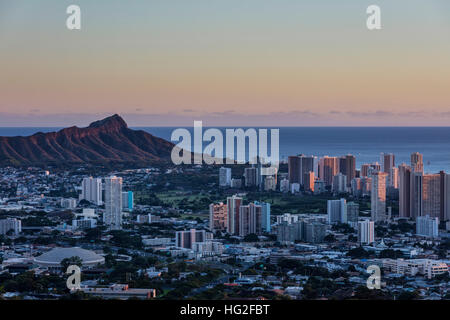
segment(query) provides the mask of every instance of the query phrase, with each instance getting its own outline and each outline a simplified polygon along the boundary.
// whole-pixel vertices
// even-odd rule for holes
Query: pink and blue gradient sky
[[[194,119],[204,121],[207,126],[298,126],[393,126],[448,126],[450,120],[450,0],[245,0],[0,0],[0,126],[48,126],[85,125],[98,118],[115,113],[120,113],[131,126],[171,126],[192,125]],[[70,31],[65,28],[66,6],[77,3],[82,9],[82,31]],[[382,9],[382,31],[366,30],[366,7],[377,3]]]

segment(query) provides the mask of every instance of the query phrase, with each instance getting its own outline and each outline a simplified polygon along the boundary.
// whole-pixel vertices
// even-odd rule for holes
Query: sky
[[[192,126],[194,120],[202,120],[206,126],[448,126],[450,119],[450,0],[438,0],[170,0],[0,0],[0,126],[52,126],[85,125],[97,119],[116,113],[121,114],[130,126]],[[66,9],[71,3],[81,7],[81,30],[67,30],[66,25]],[[382,30],[369,31],[366,26],[367,7],[373,4],[380,6]]]

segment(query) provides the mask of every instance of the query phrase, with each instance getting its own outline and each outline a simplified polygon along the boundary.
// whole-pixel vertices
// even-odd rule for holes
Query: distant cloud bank
[[[416,111],[407,113],[403,112],[398,113],[381,110],[370,112],[362,112],[333,110],[326,112],[316,112],[312,110],[302,110],[287,112],[272,112],[257,114],[240,113],[235,110],[226,110],[221,112],[199,113],[190,109],[186,109],[179,113],[148,113],[136,111],[135,113],[124,113],[120,115],[127,121],[129,126],[135,127],[140,126],[192,126],[194,120],[202,120],[206,126],[263,126],[267,127],[292,126],[449,126],[450,112]],[[96,120],[101,119],[114,113],[73,113],[49,114],[41,113],[37,110],[33,110],[26,114],[21,114],[0,112],[0,127],[55,127],[78,126],[83,127]]]

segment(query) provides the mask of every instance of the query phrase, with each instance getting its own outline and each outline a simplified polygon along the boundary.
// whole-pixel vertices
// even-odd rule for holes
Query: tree
[[[82,262],[83,262],[81,258],[77,256],[71,256],[73,257],[63,259],[60,264],[62,268],[63,271],[65,272],[70,265],[76,265],[80,267],[82,266]]]
[[[368,253],[365,249],[361,247],[357,247],[357,248],[352,249],[348,251],[347,256],[349,256],[353,258],[359,258],[357,259],[365,258],[369,257],[369,251]]]
[[[400,250],[386,249],[380,252],[380,258],[390,258],[395,259],[399,258],[403,256],[403,254]]]
[[[328,235],[324,237],[324,241],[327,242],[335,242],[336,240],[335,236],[332,234],[328,234]]]
[[[369,289],[365,286],[360,286],[355,289],[355,293],[352,299],[363,300],[388,300],[393,298],[390,295],[385,292],[381,290],[373,289],[374,290]]]
[[[250,234],[249,234],[245,236],[243,241],[246,242],[258,242],[259,240],[258,236],[256,234],[252,233]]]
[[[398,300],[415,300],[419,298],[419,293],[416,291],[402,291],[398,297]]]

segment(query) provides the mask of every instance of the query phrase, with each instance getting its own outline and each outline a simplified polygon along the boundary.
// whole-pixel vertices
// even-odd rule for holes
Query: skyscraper
[[[327,203],[327,219],[329,224],[346,223],[347,223],[347,208],[346,199],[341,198],[343,199],[337,200],[328,200]]]
[[[223,167],[222,166],[219,170],[219,186],[224,187],[231,186],[231,177],[232,171],[231,173],[231,168]]]
[[[356,168],[355,169],[356,163],[356,159],[354,155],[349,154],[345,156],[340,158],[339,159],[339,172],[343,174],[347,177],[347,186],[349,187],[353,178],[355,178]]]
[[[350,223],[355,223],[358,221],[359,213],[359,204],[354,202],[348,202],[347,205],[347,221],[350,225]]]
[[[421,236],[434,238],[438,237],[439,218],[426,215],[427,216],[423,216],[417,217],[416,222],[416,234]]]
[[[288,176],[290,184],[295,183],[299,183],[300,185],[301,179],[301,171],[302,173],[301,166],[301,158],[298,156],[289,156],[288,159]]]
[[[326,186],[330,186],[332,185],[333,177],[337,174],[339,165],[338,158],[334,157],[331,157],[325,156],[319,160],[319,176],[321,180],[323,180]]]
[[[393,154],[381,153],[381,167],[382,171],[389,174],[391,169],[391,168],[395,167],[395,155]]]
[[[132,191],[128,191],[126,192],[122,192],[122,208],[125,210],[132,211],[134,207],[134,195]]]
[[[288,176],[290,183],[299,183],[300,185],[304,185],[304,175],[311,171],[313,172],[317,170],[315,168],[317,164],[317,157],[313,156],[307,156],[302,154],[297,156],[288,156]]]
[[[248,204],[250,205],[241,205],[239,211],[240,209],[239,218],[239,236],[243,237],[249,234],[262,234],[262,209],[261,205],[257,205],[253,203]]]
[[[304,188],[306,191],[310,191],[314,192],[314,183],[315,179],[314,172],[312,171],[309,172],[304,174]]]
[[[105,225],[109,227],[112,230],[117,230],[121,229],[122,225],[122,178],[112,176],[105,179],[105,211],[103,219]]]
[[[227,232],[231,234],[239,234],[239,223],[240,207],[242,204],[242,198],[238,197],[235,195],[227,198],[227,217],[228,221]]]
[[[356,197],[360,197],[362,196],[362,192],[363,184],[362,178],[358,177],[351,180],[351,191],[352,195]]]
[[[343,193],[347,192],[347,176],[343,174],[341,172],[339,173],[333,177],[332,190],[335,193]]]
[[[411,214],[410,217],[414,218],[414,219],[422,215],[422,206],[423,184],[423,173],[421,172],[414,172],[414,170],[411,174],[410,193],[410,210]]]
[[[383,172],[376,172],[371,175],[372,179],[371,200],[371,216],[372,220],[376,222],[381,221],[387,221],[386,208],[386,190],[387,174]]]
[[[265,176],[264,183],[264,191],[275,191],[277,183],[276,182],[276,178],[273,176]]]
[[[99,178],[87,177],[89,178],[84,178],[82,181],[82,190],[80,198],[80,200],[85,200],[95,204],[96,205],[101,205],[102,203],[102,182],[100,178]]]
[[[396,188],[398,187],[397,182],[397,169],[395,166],[395,155],[393,154],[381,153],[381,170],[389,175],[388,176],[387,186]]]
[[[402,163],[399,167],[398,173],[399,181],[399,217],[411,217],[411,197],[410,199],[411,193],[411,167],[407,166],[406,164]]]
[[[0,235],[6,235],[9,231],[13,231],[14,235],[20,235],[18,234],[22,232],[22,226],[21,221],[20,219],[12,218],[8,218],[4,219],[0,219]]]
[[[270,203],[262,202],[255,201],[254,204],[257,205],[261,206],[261,226],[262,232],[265,232],[270,233],[271,231],[271,220],[270,222],[271,216],[271,208]]]
[[[227,205],[222,203],[217,203],[219,204],[210,204],[209,211],[209,229],[214,232],[215,231],[225,231],[227,228],[227,221],[228,223],[227,214]]]
[[[280,192],[287,193],[285,192],[289,192],[289,181],[288,179],[284,179],[280,181]]]
[[[424,172],[423,161],[423,155],[417,152],[411,154],[411,167],[413,171],[414,172],[418,172],[422,173]]]
[[[421,211],[420,216],[428,215],[433,218],[443,219],[445,217],[441,216],[441,174],[424,174],[422,181],[422,207]]]
[[[245,185],[246,187],[250,187],[257,186],[259,183],[258,168],[254,167],[249,167],[251,168],[245,168],[244,171]]]
[[[394,167],[392,169],[391,167],[388,178],[389,186],[393,188],[398,189],[399,188],[398,181],[398,168]]]
[[[305,180],[304,182],[305,174],[306,174],[310,172],[314,172],[316,163],[317,163],[317,157],[313,156],[300,155],[301,161],[301,172],[300,183],[301,185],[305,185]]]
[[[374,242],[374,222],[366,219],[362,221],[358,221],[358,242],[361,244],[370,244]]]
[[[312,222],[306,222],[305,225],[305,241],[309,243],[322,243],[326,234],[326,225],[322,223],[314,221]]]
[[[441,178],[441,210],[440,219],[443,221],[449,221],[450,219],[450,174],[446,174],[446,173],[442,171],[440,172]]]
[[[175,242],[175,246],[181,248],[192,249],[195,243],[204,242],[207,240],[207,235],[206,231],[202,230],[190,229],[191,230],[181,231],[176,231]],[[211,235],[211,233],[207,233],[210,235]]]
[[[377,162],[370,164],[362,164],[361,167],[360,176],[363,177],[369,177],[372,173],[381,171],[381,165]]]

